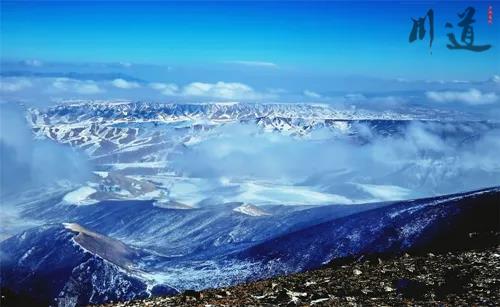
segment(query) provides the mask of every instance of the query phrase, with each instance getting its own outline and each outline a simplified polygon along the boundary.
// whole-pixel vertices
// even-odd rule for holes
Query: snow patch
[[[91,199],[90,198],[91,195],[97,192],[94,188],[87,186],[83,186],[73,191],[68,193],[63,197],[63,201],[66,203],[76,205],[90,205],[98,202],[97,200]]]
[[[245,204],[233,209],[233,211],[237,212],[251,216],[267,216],[271,215],[271,214],[255,206],[249,204]]]

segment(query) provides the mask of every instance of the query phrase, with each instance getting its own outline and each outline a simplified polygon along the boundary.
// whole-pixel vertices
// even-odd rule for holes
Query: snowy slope
[[[479,244],[469,240],[472,233],[487,234],[497,231],[500,220],[500,187],[473,192],[401,202],[391,205],[339,218],[278,237],[250,248],[234,256],[239,259],[250,262],[262,268],[257,270],[259,277],[263,277],[315,268],[334,259],[384,253],[420,252],[431,251],[435,252],[467,248],[469,244]],[[496,239],[493,235],[480,244],[495,244]]]
[[[253,205],[248,204],[244,204],[234,209],[233,210],[233,211],[238,212],[251,216],[256,216],[254,217],[261,216],[269,215],[271,214]]]
[[[160,149],[162,144],[189,142],[190,138],[189,132],[204,130],[229,122],[251,122],[268,131],[274,130],[302,135],[319,128],[328,127],[343,134],[350,133],[354,122],[369,122],[383,130],[387,123],[405,122],[409,120],[443,120],[447,117],[430,110],[426,113],[414,113],[374,112],[359,110],[338,110],[326,105],[296,104],[247,104],[239,103],[229,104],[225,103],[193,104],[164,104],[143,102],[84,101],[76,103],[63,103],[47,109],[30,109],[26,117],[37,135],[83,148],[91,155],[106,160],[103,156],[124,151],[135,152],[144,157],[144,152],[150,153]],[[180,133],[177,140],[173,140],[168,128],[174,128]]]
[[[139,298],[149,296],[151,291],[146,283],[132,268],[132,262],[138,258],[139,254],[118,241],[93,232],[76,224],[52,224],[31,229],[0,243],[2,255],[1,285],[10,289],[22,297],[34,299],[39,305],[47,305],[55,300],[58,306],[65,306],[70,307],[90,303],[98,303],[111,300],[119,300]],[[174,289],[170,289],[170,293],[175,293]]]
[[[497,229],[500,209],[500,187],[473,192],[385,204],[368,208],[352,206],[331,206],[308,208],[289,207],[285,210],[271,206],[261,209],[273,214],[255,217],[233,211],[242,204],[188,210],[159,208],[150,203],[117,202],[91,206],[74,206],[70,212],[62,210],[62,215],[71,220],[80,219],[80,223],[93,226],[93,230],[74,224],[41,226],[0,243],[3,254],[1,285],[43,302],[55,297],[68,306],[74,306],[75,302],[100,302],[108,300],[137,298],[174,290],[167,285],[179,290],[209,288],[314,268],[332,260],[344,257],[388,253],[439,251],[464,248],[471,244],[492,244],[492,238],[470,241],[470,234],[487,234]],[[110,233],[119,234],[131,240],[151,239],[148,250],[132,248],[110,237]],[[152,241],[157,241],[158,252],[167,245],[176,245],[170,252],[160,253],[153,251]],[[173,252],[192,250],[192,255],[179,256]],[[51,212],[45,209],[42,215]]]

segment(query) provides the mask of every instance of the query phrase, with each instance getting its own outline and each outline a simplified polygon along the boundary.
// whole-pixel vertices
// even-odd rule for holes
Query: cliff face
[[[332,263],[320,269],[227,288],[215,289],[200,292],[188,291],[174,297],[160,297],[144,300],[107,304],[103,306],[205,306],[221,305],[242,306],[250,305],[295,306],[352,306],[411,305],[490,306],[498,306],[500,302],[500,246],[495,246],[490,248],[434,254],[430,253],[416,256],[406,254],[395,258],[371,257],[371,259],[346,259]]]

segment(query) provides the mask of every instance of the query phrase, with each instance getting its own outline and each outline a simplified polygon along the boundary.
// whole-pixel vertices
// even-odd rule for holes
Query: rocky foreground
[[[348,260],[338,261],[320,269],[226,288],[210,289],[199,292],[189,290],[180,295],[172,297],[160,297],[128,302],[110,303],[102,306],[199,306],[222,305],[240,306],[245,305],[316,306],[334,306],[359,305],[366,306],[431,305],[464,306],[500,306],[500,246],[486,249],[415,256],[406,254],[396,258],[383,259],[379,258]]]

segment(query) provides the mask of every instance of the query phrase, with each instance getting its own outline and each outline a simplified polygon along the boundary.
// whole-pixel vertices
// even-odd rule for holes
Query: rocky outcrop
[[[411,305],[486,306],[498,306],[500,302],[500,248],[496,246],[485,249],[451,252],[440,254],[428,254],[416,256],[407,254],[394,258],[385,258],[381,256],[374,256],[369,259],[346,259],[337,261],[317,270],[226,288],[208,290],[199,292],[187,291],[180,295],[172,297],[160,297],[142,300],[107,304],[103,306],[236,306],[391,306]]]

